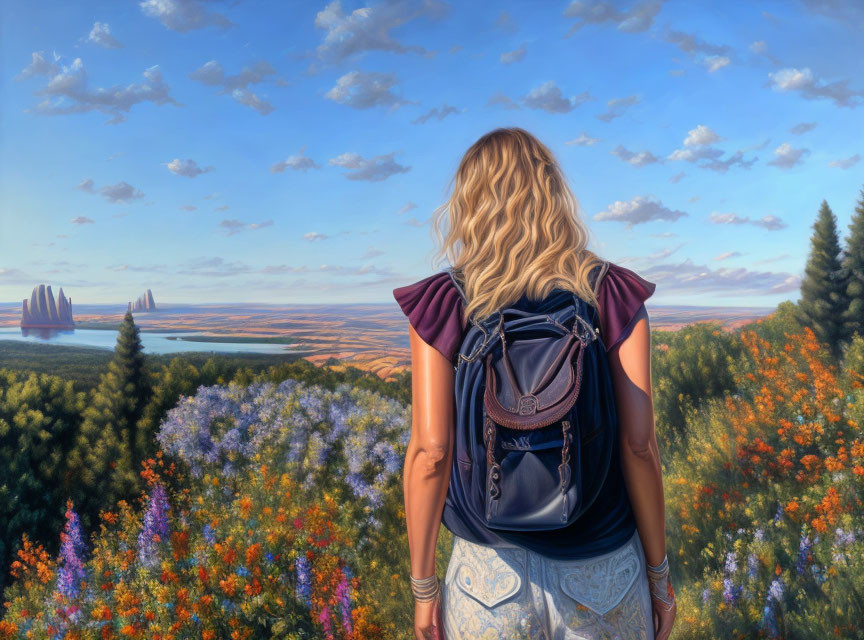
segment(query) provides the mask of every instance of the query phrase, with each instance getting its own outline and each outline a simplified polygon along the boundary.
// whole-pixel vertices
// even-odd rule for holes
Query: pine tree
[[[138,329],[134,322],[131,312],[127,310],[120,328],[114,354],[106,373],[102,374],[97,388],[93,390],[88,407],[84,410],[84,420],[72,460],[77,475],[85,492],[79,499],[82,520],[90,524],[100,508],[112,508],[117,499],[132,499],[140,489],[139,470],[143,453],[136,429],[151,395],[150,376],[146,368]]]
[[[827,344],[835,357],[839,357],[843,335],[843,315],[848,306],[846,295],[846,279],[840,261],[841,251],[837,229],[836,217],[827,202],[823,200],[816,220],[813,226],[814,233],[811,238],[811,249],[805,269],[805,276],[801,285],[801,299],[798,304],[800,322],[813,330],[819,340]]]
[[[844,313],[843,334],[845,338],[850,339],[856,332],[864,336],[864,188],[862,188],[860,198],[849,226],[849,234],[846,240],[846,248],[842,263],[847,280],[846,295],[848,302],[848,307]]]

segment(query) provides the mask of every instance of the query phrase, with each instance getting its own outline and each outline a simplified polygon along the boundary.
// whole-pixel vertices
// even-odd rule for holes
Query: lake
[[[202,332],[182,331],[178,332],[139,332],[145,354],[160,354],[196,352],[229,353],[283,354],[304,351],[288,345],[244,342],[239,343],[225,342],[200,342],[181,339],[196,336],[206,335]],[[114,330],[78,329],[71,331],[43,330],[28,330],[28,335],[24,335],[19,327],[0,327],[0,341],[5,340],[85,347],[113,350],[116,344],[118,332]]]

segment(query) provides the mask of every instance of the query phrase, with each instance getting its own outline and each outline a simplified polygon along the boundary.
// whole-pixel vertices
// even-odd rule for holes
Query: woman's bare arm
[[[659,565],[666,555],[664,494],[659,450],[656,439],[651,384],[650,357],[650,330],[647,313],[643,306],[630,334],[609,352],[609,358],[618,412],[621,438],[621,456],[623,473],[648,564]]]
[[[454,373],[452,364],[438,351],[423,341],[413,327],[409,327],[412,362],[412,429],[404,464],[403,488],[410,555],[411,574],[417,579],[431,576],[435,569],[435,551],[444,503],[448,489],[452,457],[454,409]]]

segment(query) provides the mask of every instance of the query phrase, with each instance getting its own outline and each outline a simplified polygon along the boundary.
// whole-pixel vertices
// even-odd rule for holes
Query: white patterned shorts
[[[580,560],[554,560],[523,548],[497,548],[476,544],[456,536],[442,590],[445,640],[539,639],[546,640],[649,640],[654,638],[652,607],[643,549],[637,530],[627,543],[609,553]]]

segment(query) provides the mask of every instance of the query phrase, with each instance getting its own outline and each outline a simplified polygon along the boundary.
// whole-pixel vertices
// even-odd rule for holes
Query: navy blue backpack
[[[618,426],[611,377],[596,308],[572,293],[558,288],[546,300],[503,308],[479,324],[472,321],[464,332],[455,367],[456,439],[453,479],[462,485],[463,504],[490,529],[521,531],[559,529],[572,524],[592,505],[607,476]],[[606,261],[591,272],[594,291],[608,268]],[[452,269],[447,269],[464,300],[466,295]]]

